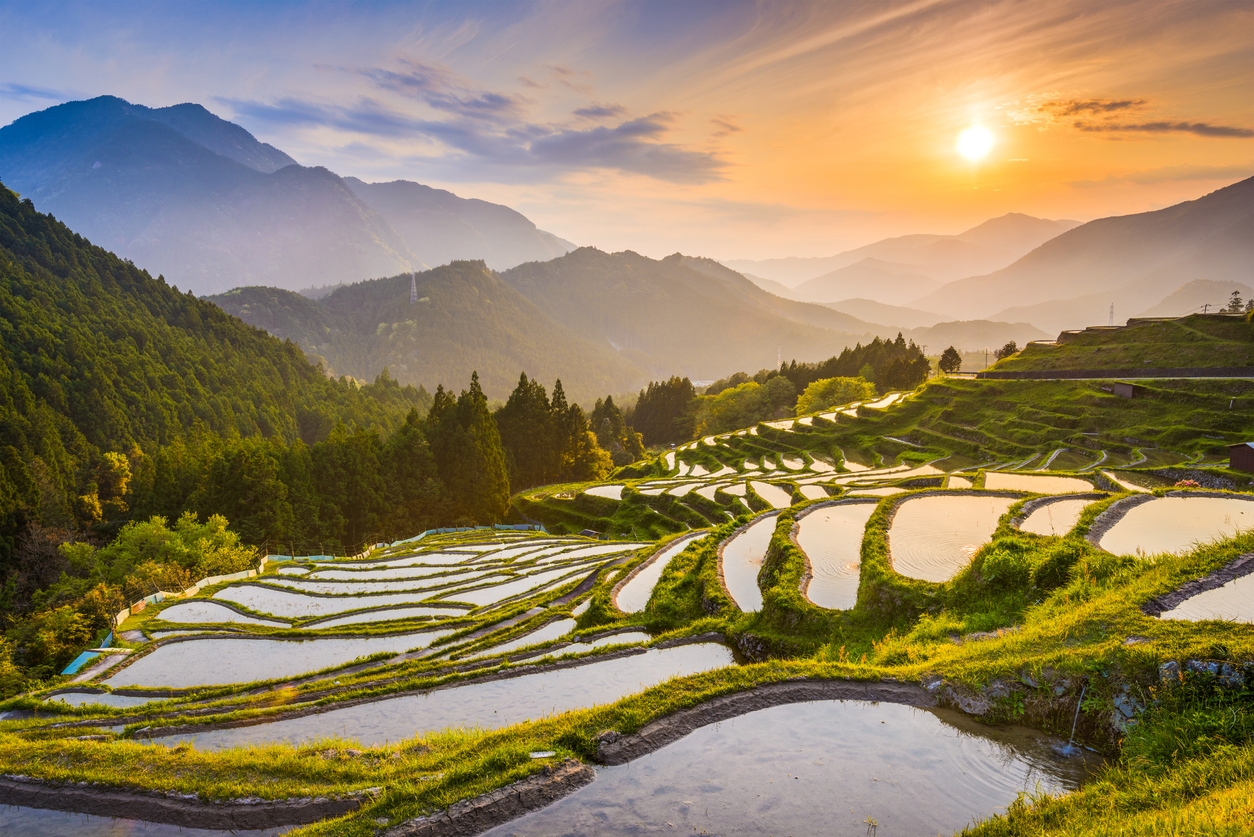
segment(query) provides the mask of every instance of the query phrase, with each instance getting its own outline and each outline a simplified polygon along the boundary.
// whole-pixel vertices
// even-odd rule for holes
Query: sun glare
[[[986,128],[975,126],[964,130],[959,134],[956,147],[959,154],[971,162],[975,162],[984,158],[991,149],[994,143],[994,138],[991,132]]]

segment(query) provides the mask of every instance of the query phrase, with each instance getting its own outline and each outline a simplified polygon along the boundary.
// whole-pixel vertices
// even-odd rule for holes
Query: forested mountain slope
[[[272,437],[288,442],[304,437],[309,443],[325,436],[338,421],[385,429],[400,427],[411,408],[427,406],[429,397],[389,381],[365,387],[328,377],[306,360],[299,348],[234,319],[213,304],[177,290],[75,234],[7,189],[0,188],[0,528],[9,536],[28,519],[54,524],[71,522],[85,495],[106,499],[105,472],[111,467],[106,455],[212,437]]]
[[[871,336],[870,327],[852,317],[818,306],[786,300],[764,292],[739,274],[707,260],[692,260],[677,254],[657,262],[630,251],[610,254],[591,248],[583,248],[545,263],[526,263],[501,274],[501,278],[559,322],[591,340],[612,346],[653,375],[679,375],[712,380],[734,371],[777,366],[778,358],[819,359]]]
[[[209,298],[230,313],[273,334],[299,342],[309,355],[321,360],[334,372],[371,380],[386,368],[401,383],[425,384],[430,389],[463,381],[475,370],[488,397],[504,398],[516,384],[520,370],[549,383],[559,377],[572,398],[588,402],[600,395],[637,389],[647,381],[646,373],[603,341],[591,339],[561,325],[481,263],[460,261],[415,275],[418,301],[410,303],[411,277],[407,274],[344,286],[316,301],[281,289],[258,287],[242,288]]]

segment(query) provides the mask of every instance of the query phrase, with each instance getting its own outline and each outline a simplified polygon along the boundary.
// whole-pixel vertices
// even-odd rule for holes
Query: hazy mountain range
[[[194,103],[154,109],[108,96],[72,102],[27,115],[0,130],[0,180],[81,234],[186,289],[205,294],[253,283],[294,288],[358,281],[459,259],[484,259],[496,269],[562,254],[573,246],[543,231],[514,210],[404,181],[382,184],[347,181],[322,167],[302,168],[289,156]]]

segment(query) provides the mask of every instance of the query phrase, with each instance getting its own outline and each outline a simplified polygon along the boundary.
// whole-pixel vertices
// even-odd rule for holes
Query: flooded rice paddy
[[[1217,588],[1200,593],[1186,600],[1171,610],[1161,613],[1160,618],[1170,620],[1194,621],[1217,620],[1254,624],[1254,575],[1245,575],[1232,580]]]
[[[759,481],[753,481],[749,484],[758,496],[773,508],[778,509],[788,508],[792,502],[790,494],[782,488],[772,484]]]
[[[70,706],[101,705],[116,708],[128,708],[163,699],[159,697],[145,697],[105,693],[79,692],[64,692],[50,697],[49,700],[55,700],[63,702]]]
[[[1153,499],[1131,509],[1099,538],[1099,546],[1112,553],[1122,555],[1149,555],[1163,553],[1182,554],[1198,545],[1254,529],[1254,498],[1192,496],[1188,497],[1168,496]]]
[[[810,562],[812,576],[805,590],[806,597],[817,606],[830,609],[852,609],[856,603],[858,590],[861,546],[867,521],[877,506],[872,501],[821,507],[804,515],[798,522],[796,541]]]
[[[333,736],[356,740],[366,746],[401,740],[453,727],[497,728],[574,709],[612,702],[675,677],[693,674],[735,664],[730,649],[718,643],[700,643],[661,649],[560,669],[436,690],[423,694],[407,695],[265,724],[155,739],[169,745],[190,740],[199,748],[208,750],[270,742],[301,744]]]
[[[420,607],[403,607],[357,613],[320,621],[305,623],[301,627],[313,630],[331,629],[344,626],[392,621],[414,618],[445,618],[465,615],[467,611],[460,608],[418,606]]]
[[[769,708],[700,728],[679,741],[621,766],[598,769],[596,781],[551,805],[485,833],[494,837],[564,837],[595,834],[607,837],[661,833],[740,835],[936,835],[958,832],[974,820],[1002,811],[1022,792],[1057,793],[1079,787],[1100,763],[1100,758],[1062,758],[1055,753],[1047,736],[1025,728],[984,726],[950,711],[929,711],[894,704],[853,701],[817,701]]]
[[[680,538],[670,543],[659,552],[620,588],[615,598],[615,603],[620,610],[626,613],[635,613],[643,610],[647,604],[657,583],[666,567],[674,557],[680,553],[696,538],[704,537],[704,533],[698,533]]]
[[[557,619],[533,631],[515,639],[496,646],[492,646],[476,653],[474,657],[492,656],[509,653],[516,650],[530,646],[553,641],[567,635],[574,630],[576,623],[575,619]]]
[[[288,627],[288,622],[265,619],[244,615],[233,609],[207,600],[194,600],[173,605],[162,610],[158,616],[162,621],[183,624],[218,623],[231,623]]]
[[[370,608],[409,604],[427,596],[420,594],[397,594],[366,596],[343,596],[337,597],[315,596],[254,584],[239,584],[224,589],[214,594],[213,598],[239,604],[251,610],[275,616],[297,619],[332,615]]]
[[[1015,502],[1014,498],[972,494],[968,495],[924,495],[903,500],[897,510],[888,532],[889,548],[893,568],[903,576],[934,582],[946,582],[968,564],[978,548],[989,541],[999,519]]]
[[[358,658],[382,652],[397,653],[423,648],[450,631],[433,631],[384,636],[289,640],[218,637],[197,638],[172,642],[160,646],[104,680],[111,687],[136,686],[182,688],[233,684],[297,676],[350,662]]]
[[[731,598],[742,611],[755,612],[761,609],[763,600],[758,583],[758,576],[765,559],[765,555],[776,524],[776,516],[771,514],[757,519],[732,537],[722,546],[720,559],[723,579]]]
[[[1080,493],[1093,491],[1094,487],[1090,482],[1080,478],[1039,475],[1028,475],[1016,473],[1004,473],[996,471],[988,471],[985,476],[985,488],[989,490],[1006,490],[1023,491],[1046,494]]]
[[[0,821],[3,825],[4,833],[26,837],[228,837],[233,834],[242,837],[274,837],[289,831],[292,827],[257,830],[225,830],[190,828],[175,825],[17,806],[0,806]]]
[[[1023,531],[1041,535],[1063,536],[1076,526],[1084,509],[1094,501],[1090,499],[1075,499],[1054,501],[1035,507],[1020,524],[1019,528]]]

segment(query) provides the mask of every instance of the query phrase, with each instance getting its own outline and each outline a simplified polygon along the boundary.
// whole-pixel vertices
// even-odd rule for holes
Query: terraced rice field
[[[989,541],[1000,517],[1007,512],[1014,502],[1014,498],[972,494],[968,495],[925,495],[907,499],[900,504],[889,531],[890,554],[894,569],[903,576],[934,582],[945,582],[967,565],[978,548]]]
[[[1167,496],[1154,499],[1130,509],[1099,539],[1099,546],[1113,553],[1124,555],[1152,555],[1162,553],[1178,554],[1200,544],[1254,529],[1254,498],[1229,497]]]

